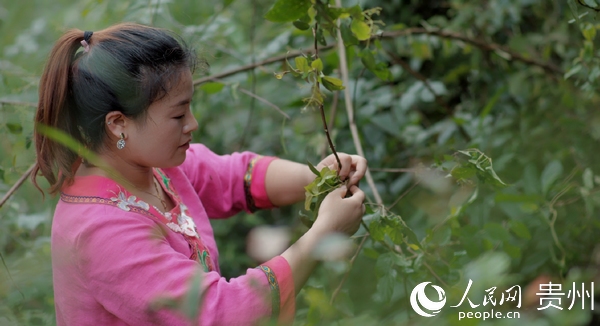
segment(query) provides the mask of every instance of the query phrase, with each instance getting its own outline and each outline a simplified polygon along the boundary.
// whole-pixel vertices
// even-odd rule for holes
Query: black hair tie
[[[86,41],[89,45],[89,41],[91,37],[93,34],[93,32],[91,31],[85,31],[84,34],[84,41]]]
[[[93,32],[91,31],[85,31],[84,34],[84,39],[82,42],[81,40],[81,44],[84,48],[84,52],[89,52],[90,47],[89,44],[90,39],[93,34]]]

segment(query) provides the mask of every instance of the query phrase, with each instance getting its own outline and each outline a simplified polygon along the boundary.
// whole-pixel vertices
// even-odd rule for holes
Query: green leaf
[[[363,13],[362,9],[359,5],[355,5],[355,6],[348,8],[346,8],[347,13],[355,19],[363,19]]]
[[[386,223],[387,225],[385,229],[388,236],[392,241],[395,244],[399,245],[403,243],[404,241],[403,226],[402,226],[398,217],[392,217],[386,219]]]
[[[413,230],[407,227],[405,227],[404,230],[404,232],[407,238],[407,244],[411,245],[416,245],[418,248],[423,249],[422,245],[421,244]]]
[[[392,75],[386,64],[382,62],[381,62],[376,65],[376,69],[372,72],[380,79],[384,81],[389,81],[392,79]]]
[[[373,72],[377,70],[375,59],[373,54],[372,51],[367,48],[365,48],[359,52],[359,56],[361,59],[361,61],[366,68]]]
[[[225,85],[223,83],[217,82],[209,82],[202,84],[199,88],[208,94],[214,94],[219,92],[223,89]],[[277,78],[280,79],[282,78]]]
[[[343,82],[340,79],[328,76],[324,76],[323,78],[322,76],[322,83],[325,88],[331,91],[343,90],[346,88],[343,86]]]
[[[582,29],[582,33],[585,39],[586,39],[592,42],[596,35],[596,33],[597,31],[595,26],[594,25],[590,23],[585,23]]]
[[[25,148],[28,149],[29,149],[33,141],[32,139],[32,135],[30,134],[31,135],[27,135],[25,139]]]
[[[452,235],[451,228],[447,226],[442,226],[442,227],[433,232],[432,232],[430,241],[435,244],[442,246],[447,244],[450,240]]]
[[[489,238],[496,241],[507,241],[510,239],[508,231],[501,225],[497,223],[489,223],[484,226],[484,229]]]
[[[381,213],[380,209],[373,214],[373,215],[371,223],[369,225],[370,234],[373,239],[377,241],[383,241],[385,238],[385,227],[382,222]]]
[[[323,70],[323,64],[321,59],[320,58],[316,58],[311,64],[311,67],[319,72]]]
[[[522,256],[520,247],[516,246],[513,245],[508,242],[504,242],[503,247],[504,251],[512,258],[518,259],[519,258]]]
[[[309,228],[311,228],[314,223],[314,221],[312,221],[308,215],[301,211],[299,211],[299,217],[302,223]]]
[[[584,187],[589,190],[591,190],[594,186],[594,180],[593,182],[594,176],[592,171],[590,168],[586,168],[582,176]]]
[[[370,38],[371,34],[371,30],[368,24],[363,21],[357,19],[353,19],[351,25],[351,30],[358,40],[363,41],[367,40]]]
[[[201,291],[202,273],[195,273],[190,281],[187,293],[185,295],[181,304],[181,312],[186,316],[188,320],[193,321],[197,321],[200,311],[200,307],[202,295]]]
[[[470,166],[458,166],[454,168],[450,171],[450,173],[453,177],[459,181],[461,181],[469,179],[475,176],[477,172],[477,171],[474,167],[469,165]]]
[[[359,43],[358,39],[355,37],[350,28],[348,24],[341,24],[340,28],[341,30],[342,38],[346,47],[349,47],[354,45],[358,45]]]
[[[293,22],[293,24],[297,29],[302,30],[306,30],[310,29],[310,25],[306,22],[299,20],[297,20]]]
[[[482,111],[480,115],[481,122],[490,113],[492,109],[498,101],[500,97],[507,89],[506,87],[501,87],[503,88],[498,89],[493,96],[488,102]]]
[[[531,235],[528,228],[527,227],[524,223],[516,220],[512,220],[509,224],[509,227],[511,231],[521,238],[528,240],[532,239],[531,238]]]
[[[66,147],[93,164],[97,166],[104,167],[106,166],[102,159],[93,152],[89,150],[84,146],[76,140],[63,131],[59,129],[54,128],[41,124],[36,126],[39,133]],[[119,178],[119,175],[112,175],[110,176]]]
[[[348,18],[350,15],[347,9],[345,8],[326,7],[326,10],[327,14],[331,20],[335,20],[339,18],[341,19]]]
[[[547,194],[547,193],[551,187],[561,175],[563,171],[562,165],[559,160],[555,160],[549,163],[548,163],[541,175],[541,182],[542,190],[543,194]]]
[[[310,70],[307,59],[306,58],[302,56],[299,56],[295,58],[296,68],[297,69],[301,71],[302,73],[306,73]]]
[[[310,0],[277,0],[273,6],[269,10],[265,15],[266,19],[273,22],[288,22],[293,21],[302,17],[307,14],[308,9],[312,6]]]
[[[315,36],[319,44],[320,44],[323,46],[327,46],[327,43],[324,36],[323,29],[321,28],[319,28],[316,32]]]
[[[320,176],[321,175],[319,171],[309,162],[307,162],[307,164],[309,168],[316,176]]]
[[[583,67],[582,65],[578,64],[574,66],[568,71],[564,74],[564,79],[567,79],[578,73]]]
[[[21,134],[21,133],[23,129],[21,124],[17,123],[6,123],[6,125],[10,133],[15,134]]]
[[[576,2],[575,4],[575,0],[567,0],[567,2],[571,10],[572,15],[574,16],[576,21],[579,23],[580,19],[578,13],[578,8]]]
[[[391,299],[396,282],[394,276],[388,273],[379,279],[377,285],[377,293],[382,298],[380,299],[384,302],[389,302]]]
[[[376,265],[375,265],[378,275],[384,275],[388,274],[390,269],[397,266],[404,267],[408,267],[411,263],[404,257],[396,253],[392,252],[385,252],[387,253],[380,254],[377,259]]]

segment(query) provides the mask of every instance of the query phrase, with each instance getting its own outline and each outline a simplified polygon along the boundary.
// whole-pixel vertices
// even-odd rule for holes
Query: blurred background
[[[345,91],[350,93],[355,122],[379,194],[386,209],[378,211],[373,188],[361,183],[371,202],[365,222],[372,234],[362,227],[354,238],[350,261],[337,259],[335,239],[320,252],[328,261],[321,264],[297,299],[297,325],[522,325],[599,325],[600,290],[590,291],[592,281],[600,289],[600,168],[597,147],[600,134],[597,87],[600,74],[596,32],[600,25],[595,0],[493,0],[477,1],[453,0],[342,1],[344,7],[359,5],[364,9],[381,7],[382,30],[393,35],[368,44],[379,66],[368,70],[359,54],[367,45],[345,37],[350,80]],[[192,107],[200,126],[193,138],[220,154],[246,150],[316,165],[329,152],[318,111],[302,109],[310,90],[306,82],[288,75],[278,80],[273,74],[289,69],[282,60],[260,65],[265,60],[312,47],[313,33],[296,28],[290,23],[273,23],[263,17],[275,0],[232,1],[143,0],[19,1],[0,0],[0,197],[4,197],[33,164],[32,131],[39,76],[54,41],[69,28],[95,31],[126,20],[174,30],[208,62],[211,69],[194,73],[198,83]],[[50,254],[50,229],[56,197],[42,196],[28,180],[0,207],[0,325],[55,325]],[[285,245],[306,230],[298,218],[302,205],[240,215],[213,223],[220,252],[220,265],[225,277],[236,277],[274,254],[265,249]],[[356,153],[343,94],[324,91],[326,113],[338,151]],[[421,282],[431,282],[445,289],[447,304],[435,318],[417,316],[408,302],[412,289]],[[562,308],[540,309],[540,284],[562,284]],[[520,311],[520,319],[458,319],[459,311],[492,311]],[[339,51],[330,48],[320,52],[326,74],[340,79]],[[512,285],[520,285],[522,304],[517,309],[514,302],[500,304],[500,299]],[[468,298],[480,307],[449,308],[459,302],[472,279]],[[465,168],[463,176],[456,167],[479,168],[484,175]],[[215,81],[205,77],[231,72]],[[335,45],[332,35],[325,35],[326,44]],[[492,295],[498,302],[481,304]],[[477,148],[468,155],[457,151]],[[590,308],[595,294],[595,314]]]

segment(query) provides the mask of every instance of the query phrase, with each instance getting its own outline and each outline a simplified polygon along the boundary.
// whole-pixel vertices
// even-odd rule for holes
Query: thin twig
[[[597,12],[600,11],[600,8],[598,7],[593,7],[587,4],[583,1],[582,0],[578,0],[578,3],[582,6],[595,11]]]
[[[411,68],[409,64],[401,58],[391,52],[386,50],[386,54],[396,63],[400,65],[400,66],[414,77],[423,83],[423,84],[429,91],[434,97],[436,102],[447,112],[445,113],[451,114],[452,110],[449,106],[433,88],[425,76]]]
[[[339,158],[336,150],[331,138],[329,131],[329,127],[325,116],[324,107],[323,101],[320,101],[319,109],[323,126],[327,139],[330,148],[335,157],[338,164],[338,171],[342,171],[342,164]],[[319,51],[317,37],[318,27],[318,22],[316,22],[313,30],[314,42],[314,53],[315,60],[319,58]],[[320,85],[318,77],[315,77],[315,86],[317,91],[320,92]]]
[[[256,60],[255,51],[255,40],[256,18],[256,0],[252,0],[252,15],[250,33],[249,37],[250,39],[250,48],[251,64],[254,64]],[[239,150],[244,148],[247,135],[251,127],[252,119],[255,110],[256,102],[256,97],[251,97],[248,116],[239,144]],[[251,93],[256,95],[256,73],[255,69],[250,70],[251,84]]]
[[[260,101],[261,102],[275,109],[287,119],[291,119],[290,116],[281,109],[276,105],[266,99],[255,94],[243,88],[238,87],[237,90]]]
[[[0,208],[4,207],[3,206],[8,200],[25,181],[30,175],[35,168],[37,164],[38,163],[34,163],[17,181],[8,191],[3,197],[0,201]]]
[[[500,57],[508,61],[516,61],[542,68],[547,72],[560,75],[564,74],[563,70],[552,63],[531,59],[537,57],[528,58],[504,46],[494,43],[489,43],[481,40],[470,38],[464,35],[453,32],[438,30],[431,30],[423,28],[408,28],[401,30],[387,32],[371,37],[371,40],[378,39],[392,39],[404,36],[426,34],[448,39],[458,40],[477,47],[483,51],[501,53]],[[246,65],[227,71],[210,76],[200,78],[194,81],[194,85],[198,85],[209,81],[215,78],[224,78],[262,66],[282,61],[313,52],[313,48],[303,50],[291,51],[285,54],[276,56],[251,64]],[[326,46],[319,47],[319,51],[324,51],[334,48],[337,44],[330,44]]]
[[[368,238],[368,233],[364,236],[351,260],[350,260],[348,269],[337,287],[334,291],[330,300],[330,304],[331,306],[334,302],[342,287],[347,279],[355,261],[357,257],[365,243]]]
[[[6,271],[11,282],[15,287],[22,297],[24,299],[25,297],[23,293],[14,281],[6,263],[2,254],[0,252],[0,259]]]
[[[390,210],[404,197],[415,187],[419,184],[421,180],[417,180],[414,184],[401,195],[388,207],[388,210]]]
[[[446,288],[448,288],[448,284],[441,279],[433,270],[429,265],[427,262],[423,262],[423,264],[437,280]]]
[[[4,100],[0,100],[0,105],[9,105],[22,106],[37,107],[37,103],[25,102],[18,101]]]
[[[240,87],[236,87],[238,88],[236,89],[242,93],[254,98],[263,103],[273,108],[279,112],[281,114],[288,119],[291,119],[289,115],[276,105],[264,98],[253,93],[252,92]],[[217,78],[213,78],[210,80],[218,82],[225,83],[227,83]]]
[[[561,75],[564,74],[562,69],[549,62],[545,62],[534,59],[537,56],[533,55],[529,59],[507,47],[494,43],[468,37],[463,34],[436,29],[416,28],[407,28],[407,29],[382,33],[380,37],[383,38],[393,38],[410,35],[426,34],[436,36],[443,38],[458,40],[475,46],[484,51],[493,52],[497,53],[502,58],[508,61],[518,61],[527,64],[542,67],[545,71]]]
[[[355,148],[358,154],[363,157],[365,156],[361,143],[357,127],[354,118],[354,112],[352,104],[351,93],[347,90],[344,91],[345,104],[350,128]],[[338,27],[337,32],[337,44],[340,63],[340,71],[342,76],[343,84],[348,86],[349,82],[349,76],[348,67],[346,59],[346,53],[340,29]],[[367,169],[365,175],[368,184],[378,205],[383,206],[383,201],[377,189],[372,176],[368,168]],[[336,0],[336,6],[341,7],[341,0]]]
[[[444,110],[449,116],[453,116],[453,111],[447,103],[443,99],[433,88],[426,77],[420,73],[411,68],[408,63],[398,56],[389,51],[385,51],[388,56],[396,63],[400,65],[400,66],[414,77],[423,83],[424,85],[434,97],[437,104],[444,109]],[[460,133],[467,141],[471,141],[471,138],[462,125],[457,124],[457,128]]]
[[[335,123],[335,116],[336,116],[339,97],[339,92],[334,92],[333,99],[330,112],[328,127],[330,130],[334,127]],[[321,160],[322,160],[326,157],[327,146],[323,146],[323,148],[321,154]]]
[[[412,168],[370,168],[371,171],[376,172],[398,173],[415,173],[416,171],[416,169]]]

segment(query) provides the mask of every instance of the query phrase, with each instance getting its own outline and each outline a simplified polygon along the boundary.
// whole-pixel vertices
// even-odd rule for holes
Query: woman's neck
[[[100,175],[112,179],[116,181],[123,186],[127,188],[131,188],[143,191],[149,191],[154,190],[153,171],[152,167],[145,167],[129,163],[117,156],[113,155],[99,154],[97,158],[100,158],[102,163],[97,166],[86,162],[86,164],[80,164],[76,172],[75,176]]]
[[[104,168],[88,164],[80,164],[75,176],[100,175],[112,179],[124,187],[132,194],[152,205],[165,212],[171,210],[175,204],[171,199],[155,181],[152,167],[145,167],[131,164],[114,155],[98,155],[102,160]]]

